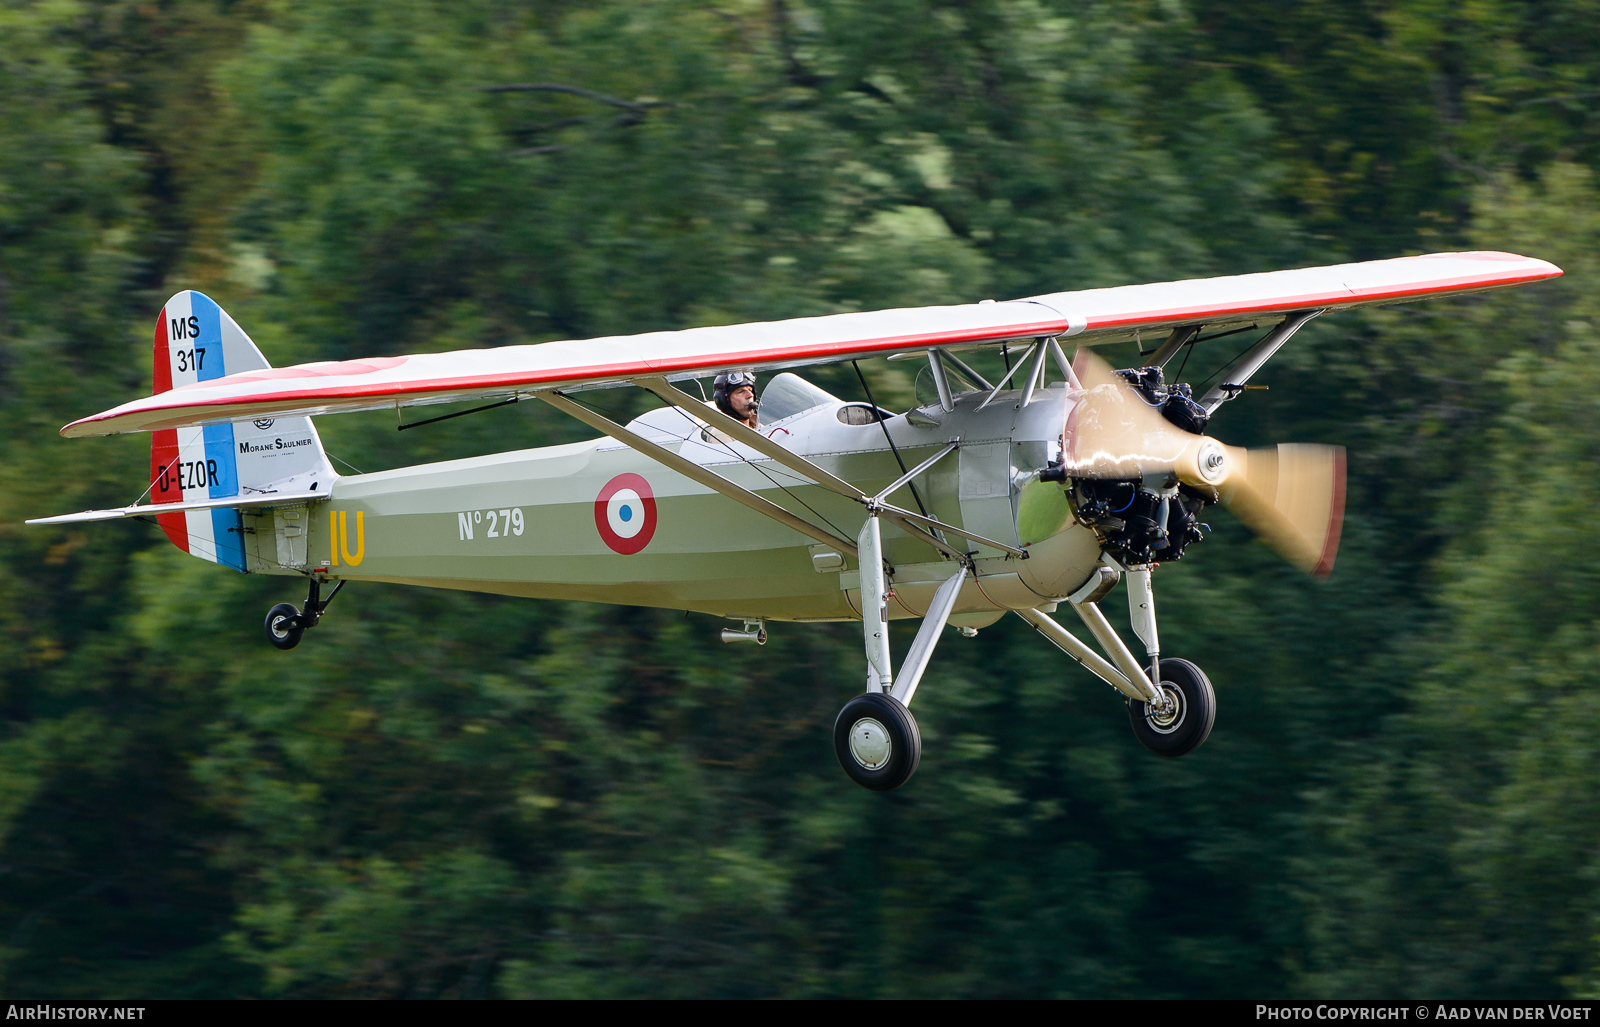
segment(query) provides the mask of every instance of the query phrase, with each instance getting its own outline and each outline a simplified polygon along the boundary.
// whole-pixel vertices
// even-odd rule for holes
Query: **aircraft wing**
[[[642,376],[684,378],[732,367],[775,369],[949,346],[1045,336],[1073,336],[1082,346],[1122,341],[1139,332],[1280,317],[1295,311],[1402,302],[1502,288],[1558,276],[1563,271],[1548,262],[1499,251],[1435,254],[1304,269],[1057,293],[1009,301],[898,309],[541,344],[316,363],[235,374],[141,398],[65,426],[60,434],[70,437],[126,433],[259,418],[332,413],[516,395],[544,389],[621,383]]]

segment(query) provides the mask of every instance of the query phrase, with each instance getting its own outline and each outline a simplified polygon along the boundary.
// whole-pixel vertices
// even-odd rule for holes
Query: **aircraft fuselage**
[[[391,582],[520,596],[682,609],[729,617],[780,620],[859,620],[856,561],[728,499],[609,438],[338,478],[326,500],[301,508],[246,512],[244,522],[249,571]],[[883,421],[908,468],[959,438],[961,446],[919,478],[915,486],[930,516],[1029,552],[1028,560],[953,539],[973,553],[979,575],[962,590],[953,624],[981,627],[1009,609],[1035,608],[1064,597],[1086,581],[1100,555],[1098,540],[1074,521],[1061,487],[1037,482],[1034,472],[1058,455],[1072,395],[1067,389],[1040,389],[1023,409],[1020,391],[1004,392],[981,411],[982,392],[958,396],[952,412],[933,405]],[[635,419],[630,429],[847,539],[854,540],[866,517],[862,505],[816,486],[753,450],[707,431],[670,406]],[[772,438],[872,495],[902,474],[881,427],[862,405],[830,401],[759,427]],[[919,617],[954,565],[930,546],[885,523],[885,556],[893,568],[890,617]],[[913,510],[919,499],[903,486],[890,501]]]

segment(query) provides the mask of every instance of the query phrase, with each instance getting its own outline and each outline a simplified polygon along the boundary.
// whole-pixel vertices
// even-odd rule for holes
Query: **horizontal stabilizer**
[[[28,525],[78,523],[170,514],[187,511],[238,508],[271,507],[304,503],[329,498],[328,492],[314,492],[271,494],[249,497],[237,497],[156,505],[148,504],[101,510],[93,510],[57,516],[26,520]]]

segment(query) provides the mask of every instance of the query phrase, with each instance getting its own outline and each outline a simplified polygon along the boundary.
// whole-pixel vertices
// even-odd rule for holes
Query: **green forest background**
[[[1600,256],[1600,3],[1595,0],[546,0],[0,0],[0,991],[15,996],[1600,996]],[[1261,270],[1461,248],[1504,248],[1560,263],[1566,277],[1513,292],[1320,318],[1213,425],[1228,442],[1315,441],[1349,446],[1351,487],[1343,553],[1326,584],[1298,577],[1223,513],[1212,538],[1157,576],[1166,648],[1207,668],[1221,700],[1213,738],[1194,756],[1166,762],[1137,746],[1116,696],[1013,619],[942,646],[916,701],[926,757],[911,784],[891,795],[863,792],[835,764],[828,727],[863,675],[858,628],[777,624],[765,649],[721,646],[711,617],[353,585],[296,652],[270,650],[260,624],[270,603],[301,598],[292,580],[243,576],[185,557],[145,523],[24,529],[23,518],[132,501],[147,485],[147,437],[61,441],[60,424],[149,391],[151,325],[166,295],[202,288],[241,321],[273,363],[526,342]],[[515,408],[398,436],[382,414],[323,420],[329,451],[362,470],[585,437],[552,411]],[[879,400],[909,402],[904,365],[868,364]],[[1200,345],[1185,377],[1197,380],[1235,352],[1235,339]],[[522,82],[581,90],[491,91]],[[853,399],[851,378],[818,378]]]

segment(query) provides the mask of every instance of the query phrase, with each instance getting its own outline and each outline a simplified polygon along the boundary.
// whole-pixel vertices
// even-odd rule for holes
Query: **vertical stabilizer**
[[[225,423],[152,432],[151,504],[160,504],[263,494],[327,490],[333,475],[314,427],[307,417],[283,417],[235,424]],[[154,394],[247,371],[271,367],[240,326],[210,298],[196,291],[183,291],[168,300],[158,318],[154,333],[153,388]],[[237,509],[217,509],[158,515],[157,522],[173,544],[195,556],[245,571],[242,521]]]

